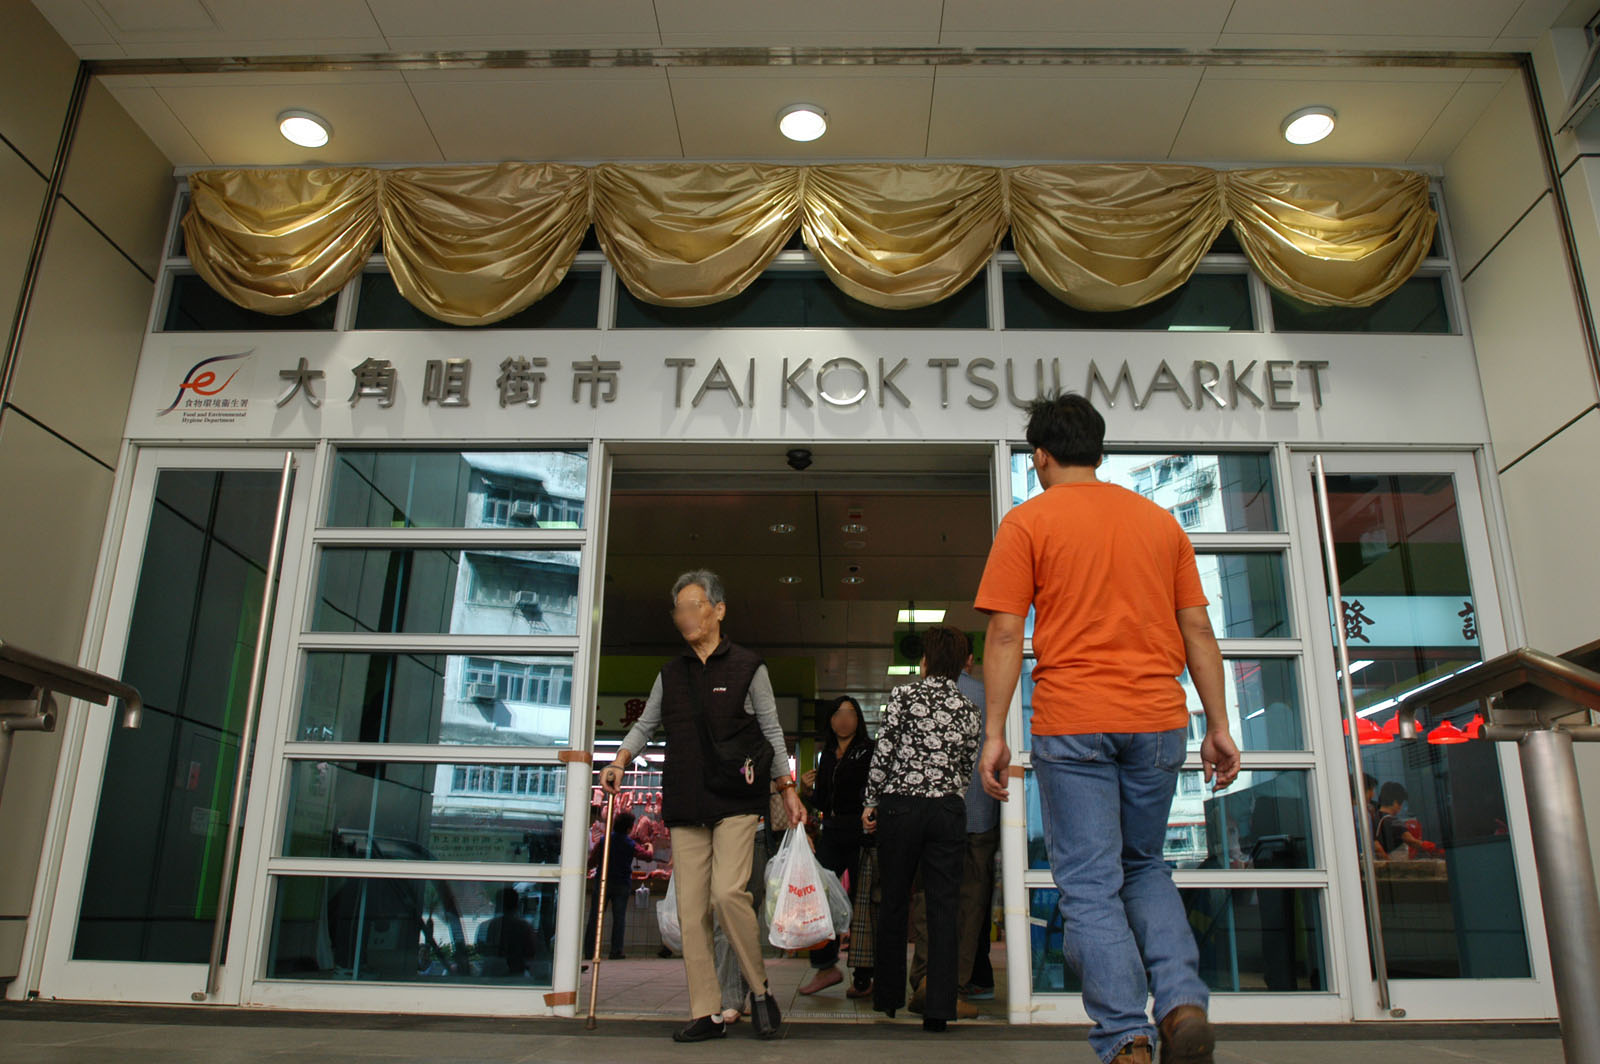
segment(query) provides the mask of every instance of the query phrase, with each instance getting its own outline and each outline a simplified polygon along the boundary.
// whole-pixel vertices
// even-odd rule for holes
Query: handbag
[[[690,688],[696,725],[701,741],[707,790],[720,797],[748,799],[755,803],[769,792],[773,752],[770,742],[758,731],[758,743],[752,743],[748,740],[732,740],[717,742],[713,740],[698,689],[691,679]]]

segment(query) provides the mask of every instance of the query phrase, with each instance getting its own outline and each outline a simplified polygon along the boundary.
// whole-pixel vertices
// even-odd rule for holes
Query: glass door
[[[283,451],[145,450],[138,455],[110,588],[107,626],[96,668],[136,685],[145,699],[144,725],[135,731],[115,727],[110,714],[85,714],[58,895],[53,906],[40,991],[48,996],[149,1002],[238,1001],[239,966],[226,944],[245,941],[239,923],[248,912],[254,871],[229,860],[236,854],[247,808],[239,752],[249,749],[260,707],[273,707],[284,655],[270,623],[295,585],[296,543],[309,477],[293,475],[311,453],[294,458]]]
[[[1293,458],[1303,543],[1307,587],[1311,589],[1311,643],[1317,674],[1312,697],[1334,781],[1328,798],[1335,811],[1336,884],[1342,903],[1351,1007],[1356,1018],[1509,1018],[1554,1015],[1547,973],[1534,877],[1516,760],[1477,736],[1481,721],[1472,708],[1418,719],[1418,739],[1397,739],[1396,707],[1401,698],[1506,648],[1476,468],[1471,454],[1326,454]],[[1325,488],[1326,518],[1318,503]]]

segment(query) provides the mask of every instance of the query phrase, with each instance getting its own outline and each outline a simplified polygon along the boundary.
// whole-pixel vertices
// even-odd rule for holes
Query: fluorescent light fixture
[[[821,107],[813,104],[794,104],[783,109],[778,115],[778,125],[781,133],[788,139],[799,142],[813,141],[821,137],[827,130],[827,116]]]
[[[278,117],[278,126],[281,134],[292,143],[303,147],[314,148],[326,145],[331,137],[331,126],[326,120],[311,112],[303,110],[292,109],[282,112]]]
[[[906,665],[890,665],[887,670],[887,674],[892,676],[901,675],[916,675],[918,670],[918,666]]]
[[[1264,715],[1266,711],[1265,707],[1261,707],[1244,717],[1246,721],[1255,719],[1260,716]]]
[[[1172,324],[1167,327],[1167,331],[1174,332],[1231,332],[1231,327],[1227,325],[1179,324]]]
[[[946,613],[945,609],[901,609],[898,613],[897,622],[928,623],[938,623],[944,620]]]
[[[1333,132],[1337,118],[1336,112],[1331,108],[1324,106],[1313,106],[1294,111],[1284,119],[1281,128],[1283,138],[1291,144],[1304,145],[1320,142]]]
[[[796,530],[796,526],[790,523],[782,522],[769,525],[769,531],[775,534],[787,534],[792,533]]]

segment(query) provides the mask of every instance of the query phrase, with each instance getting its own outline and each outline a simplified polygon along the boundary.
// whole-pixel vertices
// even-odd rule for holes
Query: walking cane
[[[605,908],[610,851],[610,841],[617,794],[611,792],[608,796],[604,833],[602,840],[602,850],[595,929],[592,954],[591,986],[585,1030],[593,1030],[597,1027],[596,1015],[597,995],[601,961],[601,946]]]

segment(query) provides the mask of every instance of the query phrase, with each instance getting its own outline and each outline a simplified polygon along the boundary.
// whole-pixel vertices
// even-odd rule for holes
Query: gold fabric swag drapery
[[[887,310],[923,307],[956,293],[983,269],[1008,230],[1027,274],[1053,295],[1081,311],[1122,311],[1159,299],[1183,285],[1224,227],[1231,224],[1247,257],[1269,285],[1296,299],[1321,306],[1366,306],[1396,291],[1426,257],[1436,222],[1424,174],[1378,168],[1318,167],[1224,170],[1182,165],[1094,164],[999,168],[934,164],[781,165],[742,163],[579,166],[507,163],[494,166],[201,171],[190,175],[191,203],[182,223],[192,265],[211,286],[241,307],[270,314],[294,314],[333,296],[358,272],[380,242],[396,286],[406,301],[436,319],[458,325],[491,324],[523,310],[561,284],[590,226],[620,279],[639,300],[663,306],[700,306],[738,296],[767,266],[798,228],[822,270],[843,292]]]

